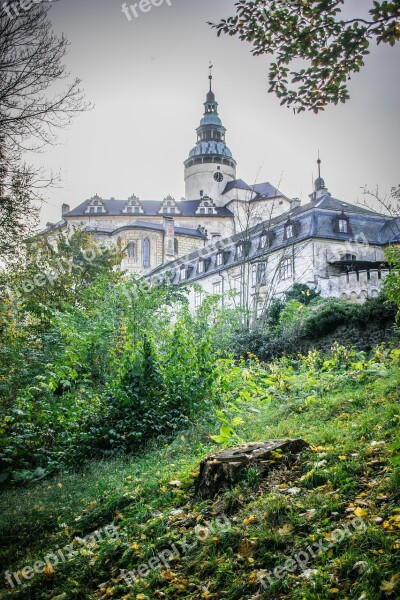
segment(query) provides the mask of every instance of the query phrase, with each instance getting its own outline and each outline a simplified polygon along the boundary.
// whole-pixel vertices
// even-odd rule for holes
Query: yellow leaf
[[[246,526],[253,523],[257,521],[257,517],[254,515],[250,515],[250,516],[244,519],[243,521],[243,525]]]
[[[292,530],[292,526],[289,524],[284,524],[279,530],[278,528],[278,533],[281,535],[285,535],[289,534]]]
[[[367,515],[367,511],[366,510],[359,507],[358,507],[354,510],[354,514],[359,517],[365,517]]]
[[[45,567],[44,568],[44,574],[49,577],[50,576],[54,573],[54,569],[51,563],[46,563]]]
[[[339,593],[340,590],[337,588],[331,588],[330,587],[329,592],[333,594]]]
[[[400,573],[393,575],[389,581],[383,581],[380,587],[380,589],[389,595],[393,593],[395,588],[400,580]]]
[[[139,545],[136,543],[134,543],[131,545],[131,549],[135,550],[135,551],[139,549]]]

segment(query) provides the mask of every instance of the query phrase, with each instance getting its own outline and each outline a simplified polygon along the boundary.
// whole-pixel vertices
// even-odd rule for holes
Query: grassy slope
[[[240,433],[246,441],[299,436],[313,445],[290,470],[283,468],[267,481],[259,482],[256,472],[250,472],[242,485],[228,491],[214,502],[201,500],[194,496],[193,483],[199,460],[214,448],[206,434],[210,426],[199,426],[168,445],[151,448],[141,457],[90,464],[84,473],[65,475],[27,489],[8,492],[0,498],[1,570],[15,571],[40,559],[48,552],[68,544],[75,538],[76,557],[11,592],[5,585],[2,598],[60,599],[151,598],[183,599],[224,598],[233,600],[258,598],[319,599],[331,598],[372,600],[400,598],[400,587],[398,583],[400,536],[398,507],[400,477],[391,464],[390,446],[395,430],[399,428],[399,390],[400,368],[392,365],[384,377],[362,374],[331,379],[322,392],[301,399],[297,389],[270,403],[254,405],[260,413],[248,413]],[[159,568],[129,587],[120,577],[120,569],[133,569],[174,543],[179,551],[183,541],[194,544],[197,539],[194,528],[224,513],[229,520],[230,527],[213,531],[204,541],[197,542],[192,550],[174,557],[169,568]],[[257,579],[321,538],[331,544],[331,532],[347,523],[351,533],[329,550],[315,555],[303,571],[299,569],[280,580],[276,580],[264,591]],[[99,543],[81,543],[78,539],[113,522],[118,526],[119,540],[105,539]],[[366,522],[367,528],[356,531],[350,524],[355,512]],[[180,488],[169,485],[170,480],[180,480]]]

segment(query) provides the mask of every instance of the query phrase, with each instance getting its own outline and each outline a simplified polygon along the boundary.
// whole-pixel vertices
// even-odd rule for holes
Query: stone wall
[[[359,351],[369,351],[373,347],[383,342],[394,342],[400,345],[400,336],[395,329],[392,321],[389,321],[383,325],[371,323],[366,327],[342,325],[329,335],[325,336],[318,340],[301,340],[300,343],[302,353],[312,349],[317,349],[328,353],[335,342],[342,346],[353,347]]]
[[[317,289],[323,297],[333,297],[348,301],[359,303],[364,303],[367,299],[377,297],[382,287],[383,280],[390,271],[387,269],[370,269],[368,270],[363,270],[346,273],[336,276],[331,276],[327,278],[319,278]]]

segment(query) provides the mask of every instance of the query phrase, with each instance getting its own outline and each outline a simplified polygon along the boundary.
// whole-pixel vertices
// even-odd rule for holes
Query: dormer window
[[[216,255],[216,260],[215,264],[217,267],[222,265],[223,263],[223,254],[222,252],[218,252]]]
[[[180,214],[180,210],[175,200],[175,199],[170,196],[167,196],[163,201],[160,208],[159,213],[176,214]]]
[[[260,239],[259,248],[262,249],[266,248],[268,240],[268,238],[267,231],[266,233],[265,231],[261,233]]]
[[[297,236],[298,235],[300,231],[301,225],[299,221],[293,221],[289,218],[284,227],[284,240],[287,240]]]
[[[196,214],[217,214],[217,210],[213,200],[211,198],[207,196],[203,196],[199,204]]]
[[[342,213],[336,217],[333,221],[333,229],[335,233],[349,234],[352,233],[349,217],[342,210]]]
[[[85,211],[86,214],[103,214],[107,212],[107,210],[101,198],[97,195],[91,199],[89,204]]]
[[[186,267],[183,265],[180,269],[180,281],[186,280],[186,275],[187,275],[186,271]]]
[[[294,236],[293,223],[289,221],[290,222],[286,223],[284,230],[284,239],[286,240],[291,238]]]
[[[241,243],[237,245],[236,250],[236,258],[239,259],[243,257],[243,244]]]
[[[132,195],[128,200],[122,212],[126,214],[143,214],[144,210],[139,199],[139,198],[134,195]]]
[[[197,271],[199,274],[204,273],[204,262],[201,258],[198,263],[197,270]]]

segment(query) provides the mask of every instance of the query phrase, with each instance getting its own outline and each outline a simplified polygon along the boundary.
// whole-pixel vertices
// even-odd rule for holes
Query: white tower
[[[204,115],[197,130],[197,144],[190,152],[189,157],[185,162],[185,200],[197,200],[205,196],[211,197],[217,206],[223,206],[227,200],[223,195],[227,183],[236,179],[236,162],[225,142],[225,129],[218,114],[218,106],[212,88],[212,75],[210,66],[210,88],[206,98]]]

